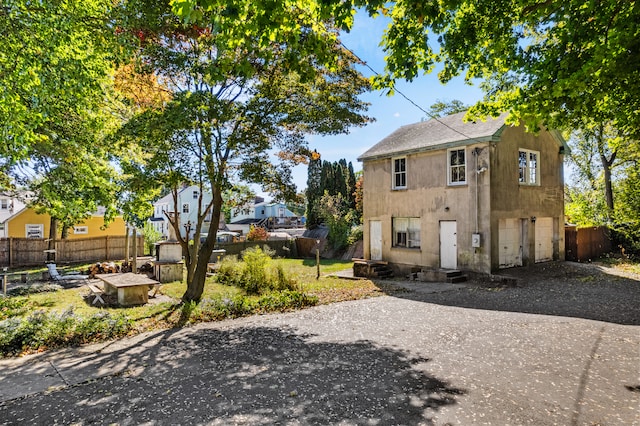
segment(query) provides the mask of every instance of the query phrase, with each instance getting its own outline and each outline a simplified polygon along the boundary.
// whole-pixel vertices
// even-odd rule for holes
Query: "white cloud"
[[[400,117],[401,114],[398,112],[396,112],[393,116],[397,118]]]

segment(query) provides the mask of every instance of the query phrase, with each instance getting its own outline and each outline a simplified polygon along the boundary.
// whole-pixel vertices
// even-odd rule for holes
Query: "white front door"
[[[370,254],[371,260],[382,260],[382,225],[381,221],[370,221]]]
[[[440,252],[441,268],[446,269],[457,269],[457,225],[456,221],[440,221]]]

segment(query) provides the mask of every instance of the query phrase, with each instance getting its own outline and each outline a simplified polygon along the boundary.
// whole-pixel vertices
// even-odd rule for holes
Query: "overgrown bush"
[[[356,225],[358,226],[353,226],[350,231],[347,241],[348,245],[351,245],[363,239],[363,232],[362,225]]]
[[[318,304],[318,297],[305,294],[298,291],[285,290],[280,292],[273,292],[255,299],[240,295],[228,298],[203,299],[199,304],[185,304],[183,307],[183,317],[188,318],[187,322],[215,321],[230,318],[236,318],[258,313],[275,312],[279,312],[301,308]]]
[[[4,297],[0,297],[0,320],[4,320],[8,318],[16,316],[20,316],[27,312],[29,308],[28,299],[24,298]]]
[[[239,287],[245,290],[249,294],[262,294],[271,291],[293,290],[297,287],[295,280],[288,278],[280,265],[272,266],[272,256],[273,252],[266,249],[262,249],[258,247],[251,247],[242,252],[242,262],[240,262],[234,257],[227,257],[221,262],[216,278],[219,283],[227,285],[231,285]]]
[[[39,349],[80,344],[120,337],[127,334],[132,329],[132,321],[124,315],[113,315],[106,311],[101,311],[89,317],[82,317],[75,314],[72,307],[62,313],[47,313],[42,310],[34,311],[27,318],[12,317],[0,322],[0,355],[15,355],[27,351],[34,351]]]

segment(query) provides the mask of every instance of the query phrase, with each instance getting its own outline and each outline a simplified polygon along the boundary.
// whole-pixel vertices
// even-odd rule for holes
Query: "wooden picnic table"
[[[161,285],[158,281],[149,278],[143,274],[137,274],[129,272],[129,273],[102,274],[96,275],[104,284],[104,290],[107,295],[113,295],[117,294],[118,304],[122,306],[128,306],[148,303],[148,293],[151,288]]]

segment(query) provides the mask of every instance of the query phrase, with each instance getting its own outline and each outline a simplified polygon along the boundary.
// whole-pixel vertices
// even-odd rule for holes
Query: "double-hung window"
[[[520,149],[518,158],[519,176],[519,183],[522,185],[540,185],[539,168],[539,152],[524,149]]]
[[[411,218],[394,217],[392,220],[393,244],[394,247],[416,248],[420,248],[420,218],[409,217]]]
[[[190,205],[188,203],[184,203],[182,207],[182,212],[185,213],[189,213],[190,211]]]
[[[407,189],[407,176],[406,157],[402,157],[400,158],[395,158],[392,160],[393,166],[393,189]]]
[[[447,154],[448,158],[448,165],[447,169],[448,175],[448,185],[459,185],[466,184],[466,161],[465,148],[461,149],[454,149],[448,150]]]

